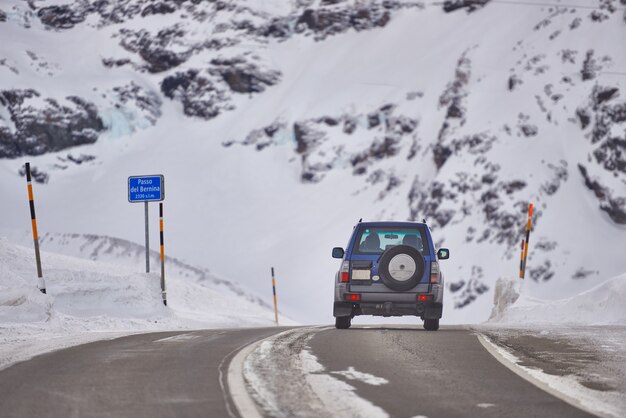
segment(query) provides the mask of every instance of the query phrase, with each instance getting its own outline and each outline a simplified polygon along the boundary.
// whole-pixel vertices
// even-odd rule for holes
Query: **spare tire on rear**
[[[414,288],[420,281],[424,273],[425,267],[425,262],[423,257],[419,251],[413,247],[405,245],[399,245],[387,249],[381,256],[379,263],[379,275],[383,283],[391,289],[398,291],[405,291]]]

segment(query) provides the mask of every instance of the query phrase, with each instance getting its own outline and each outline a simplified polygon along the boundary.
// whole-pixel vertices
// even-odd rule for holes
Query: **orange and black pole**
[[[161,285],[163,304],[167,307],[167,302],[165,282],[165,267],[164,244],[164,233],[163,210],[163,204],[161,201],[159,204],[159,213],[160,243],[160,250],[161,272]]]
[[[526,240],[522,239],[521,244],[521,254],[520,259],[519,276],[521,280],[523,278],[524,262],[524,257],[525,241]]]
[[[273,266],[271,269],[272,281],[273,296],[274,306],[275,320],[277,327],[279,323],[278,318],[277,302],[276,289],[276,283],[274,270]]]
[[[30,163],[28,161],[25,165],[29,203],[30,209],[31,221],[34,244],[36,261],[36,265],[38,277],[37,286],[42,293],[46,294],[46,287],[42,272],[41,260],[40,253],[36,218],[33,193]]]
[[[532,221],[533,205],[531,202],[529,205],[527,225],[526,232],[526,237],[525,241],[526,242],[522,241],[522,252],[520,274],[520,279],[524,279],[525,275],[526,265],[528,252],[530,232],[531,231]]]

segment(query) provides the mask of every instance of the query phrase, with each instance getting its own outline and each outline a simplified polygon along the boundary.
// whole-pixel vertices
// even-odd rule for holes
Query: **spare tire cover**
[[[405,291],[414,288],[420,281],[424,273],[425,267],[425,262],[423,257],[419,251],[413,247],[405,245],[400,245],[389,248],[381,255],[379,263],[379,274],[383,283],[388,287],[397,291]]]

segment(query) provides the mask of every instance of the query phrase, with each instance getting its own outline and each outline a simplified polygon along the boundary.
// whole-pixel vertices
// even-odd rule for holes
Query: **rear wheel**
[[[430,331],[437,331],[439,328],[439,319],[424,319],[424,321],[423,325],[425,330]]]
[[[349,317],[336,317],[335,327],[338,329],[346,329],[350,328],[351,324],[351,317],[347,316]]]

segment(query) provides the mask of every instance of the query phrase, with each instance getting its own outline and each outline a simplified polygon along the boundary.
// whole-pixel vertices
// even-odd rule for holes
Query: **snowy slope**
[[[273,310],[244,300],[240,297],[219,293],[191,280],[173,275],[167,278],[168,307],[163,306],[161,299],[160,279],[158,274],[141,274],[131,268],[42,252],[42,262],[44,266],[47,294],[43,295],[36,287],[36,274],[34,270],[34,254],[31,249],[11,244],[4,238],[0,240],[0,286],[2,290],[0,305],[0,322],[4,331],[17,327],[19,332],[19,324],[39,327],[43,330],[60,334],[82,331],[128,331],[252,325],[271,325],[273,321]],[[7,332],[3,332],[3,339],[9,336]]]
[[[624,325],[626,321],[626,309],[624,309],[624,300],[626,300],[626,275],[622,275],[605,281],[590,289],[572,297],[553,300],[545,300],[520,293],[519,284],[508,281],[499,281],[496,286],[495,306],[488,323],[497,324],[530,326],[545,325]]]
[[[0,130],[9,144],[22,134],[21,146],[3,149],[12,158],[0,160],[2,201],[1,234],[22,238],[29,225],[24,181],[17,173],[27,159],[42,173],[35,190],[41,232],[105,235],[141,243],[143,235],[143,208],[126,202],[126,179],[129,175],[161,173],[166,176],[166,245],[168,254],[211,270],[216,276],[236,280],[270,301],[270,266],[277,269],[279,302],[289,316],[308,322],[327,322],[330,318],[334,271],[339,267],[329,256],[331,247],[345,244],[357,219],[427,219],[439,244],[451,248],[452,259],[442,265],[448,285],[444,321],[479,322],[490,316],[495,280],[516,275],[528,201],[537,207],[525,288],[530,296],[550,300],[573,296],[626,271],[622,248],[626,231],[626,165],[623,158],[626,135],[626,104],[623,97],[626,63],[624,5],[618,1],[489,2],[471,12],[462,8],[446,14],[440,2],[270,1],[158,3],[159,7],[137,0],[96,7],[95,2],[5,1],[0,7],[8,18],[0,26],[0,61],[0,90],[36,90],[0,107]],[[45,114],[76,135],[43,135],[33,115]]]

